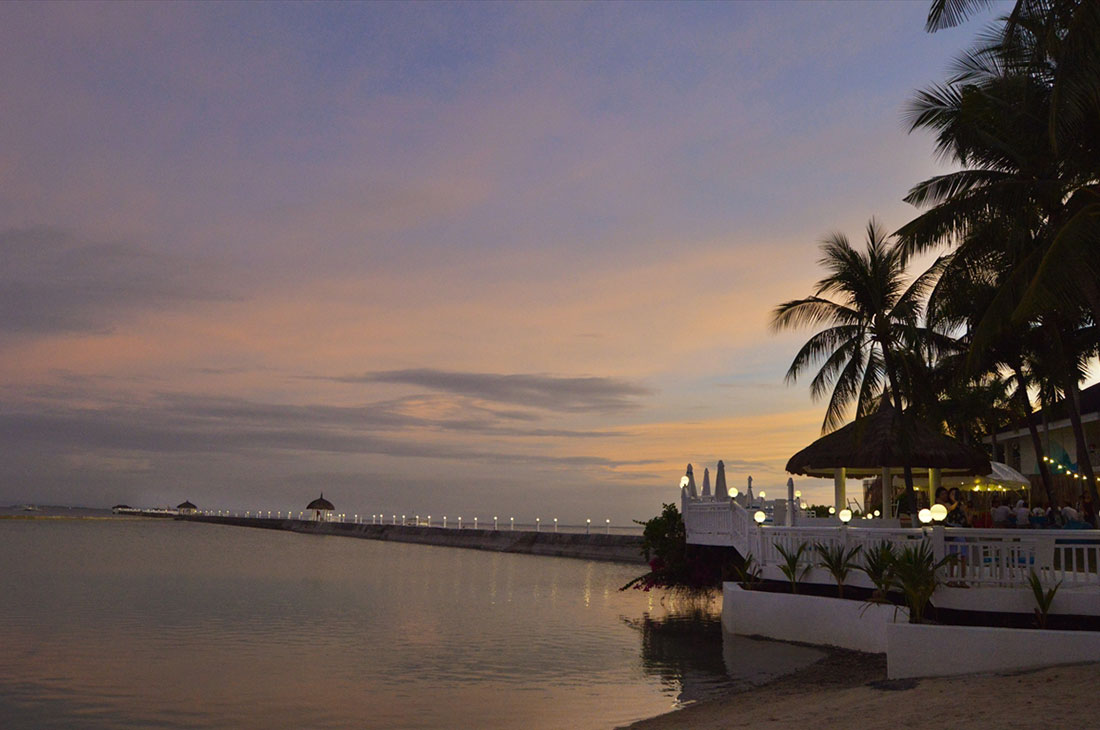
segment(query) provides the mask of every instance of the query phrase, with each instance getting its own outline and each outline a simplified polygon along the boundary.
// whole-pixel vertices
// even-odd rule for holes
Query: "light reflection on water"
[[[617,591],[639,568],[629,566],[157,520],[0,521],[0,714],[5,728],[241,727],[504,728],[611,727],[815,660],[820,654],[808,649],[722,637],[718,622],[669,615],[651,593]]]

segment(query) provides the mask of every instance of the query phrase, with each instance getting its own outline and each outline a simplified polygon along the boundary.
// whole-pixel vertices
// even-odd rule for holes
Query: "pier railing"
[[[301,521],[422,527],[455,530],[507,531],[524,532],[554,532],[577,534],[641,535],[643,527],[637,524],[613,524],[609,518],[599,519],[589,519],[581,523],[568,523],[555,518],[519,520],[514,517],[470,516],[386,513],[364,514],[346,513],[333,511],[317,514],[312,510],[259,510],[226,509],[222,510],[196,510],[190,514],[218,517],[297,520]],[[176,510],[171,510],[172,515],[178,514]]]
[[[920,528],[882,527],[882,520],[859,520],[849,525],[778,525],[770,523],[771,507],[765,503],[752,504],[747,509],[735,500],[693,499],[684,494],[682,508],[688,543],[734,547],[742,556],[752,556],[766,574],[783,562],[779,547],[790,553],[802,544],[842,545],[848,548],[859,546],[865,551],[885,541],[900,549],[917,541],[928,541],[937,561],[948,555],[954,555],[954,561],[946,567],[946,579],[952,583],[974,587],[1027,588],[1030,573],[1034,571],[1047,586],[1061,581],[1064,588],[1085,587],[1100,588],[1100,530],[1014,529],[954,528],[937,525]],[[806,561],[816,565],[817,555],[807,550]],[[754,518],[757,512],[763,513],[765,521],[758,524]],[[791,516],[792,523],[799,521],[796,513]]]

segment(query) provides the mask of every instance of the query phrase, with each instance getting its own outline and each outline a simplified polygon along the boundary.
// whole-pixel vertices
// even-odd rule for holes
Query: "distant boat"
[[[23,511],[31,512],[42,511],[38,506],[28,504],[23,507]]]

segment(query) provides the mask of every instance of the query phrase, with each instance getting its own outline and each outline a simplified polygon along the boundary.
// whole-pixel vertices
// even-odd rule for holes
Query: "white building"
[[[1040,453],[1036,454],[1026,420],[1022,420],[997,435],[995,461],[1001,461],[1030,477],[1034,477],[1033,484],[1037,483],[1039,474],[1038,459],[1045,456],[1061,467],[1052,469],[1052,474],[1059,475],[1069,473],[1069,479],[1073,478],[1072,473],[1078,472],[1079,461],[1075,437],[1065,403],[1059,402],[1046,409],[1045,423],[1042,413],[1037,411],[1030,416],[1039,433],[1042,448]],[[1100,441],[1100,383],[1081,391],[1080,398],[1081,414],[1090,461],[1094,469],[1100,467],[1097,458],[1097,445]],[[986,443],[992,444],[993,439],[987,438]]]

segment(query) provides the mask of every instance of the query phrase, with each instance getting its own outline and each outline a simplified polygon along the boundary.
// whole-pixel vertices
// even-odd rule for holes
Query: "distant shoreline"
[[[122,517],[110,515],[46,515],[29,513],[31,514],[0,514],[0,520],[116,520],[123,519]],[[147,519],[156,519],[151,517]]]

